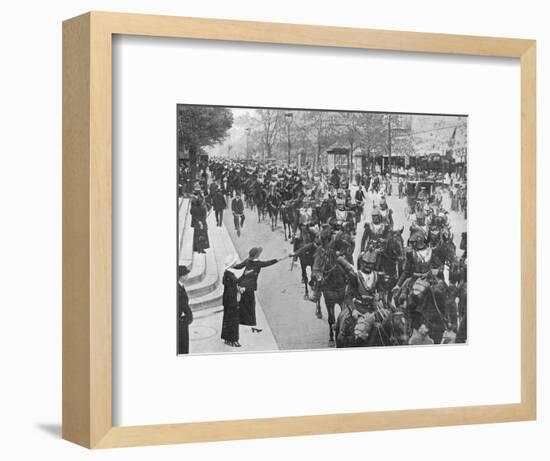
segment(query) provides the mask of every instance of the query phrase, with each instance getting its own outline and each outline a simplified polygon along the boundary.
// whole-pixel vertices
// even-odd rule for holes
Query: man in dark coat
[[[238,236],[240,236],[240,232],[245,220],[244,209],[244,205],[239,191],[237,191],[235,196],[232,201],[231,206],[232,211],[234,218],[234,223],[236,232]]]
[[[218,227],[222,227],[223,211],[227,208],[227,204],[225,198],[221,189],[217,189],[213,196],[212,203],[213,201],[213,207],[215,212],[216,222]]]
[[[177,354],[189,354],[189,326],[193,320],[193,314],[189,306],[189,299],[184,286],[184,283],[190,271],[186,266],[182,265],[178,267],[178,292],[177,307],[178,305],[177,314],[178,319],[177,330],[178,341],[177,350]]]

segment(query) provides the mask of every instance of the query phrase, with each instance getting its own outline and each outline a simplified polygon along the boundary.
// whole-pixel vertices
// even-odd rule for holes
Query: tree
[[[367,155],[368,161],[372,164],[373,153],[382,153],[386,150],[387,138],[385,134],[385,116],[381,113],[361,113],[358,122],[361,128],[360,131],[359,141],[362,146],[363,150]]]
[[[212,146],[221,142],[226,138],[228,131],[233,126],[233,116],[230,109],[218,107],[192,106],[178,105],[178,143],[180,147],[188,149],[189,153],[190,173],[192,179],[196,178],[197,166],[197,158],[200,148]]]
[[[273,148],[275,144],[282,125],[282,120],[283,116],[281,111],[265,109],[258,109],[257,113],[260,119],[261,123],[260,127],[263,146],[266,154],[267,158],[271,158]]]
[[[343,112],[339,114],[341,122],[337,124],[343,128],[342,135],[345,141],[349,145],[348,164],[350,167],[348,172],[350,180],[352,178],[353,152],[358,145],[362,134],[361,129],[361,113],[349,112]]]
[[[310,149],[313,151],[313,165],[314,171],[318,171],[322,163],[321,158],[323,150],[329,147],[332,143],[336,141],[337,135],[335,127],[335,118],[337,114],[332,112],[320,111],[304,111],[296,113],[295,120],[297,121],[298,141],[301,146],[306,152]]]

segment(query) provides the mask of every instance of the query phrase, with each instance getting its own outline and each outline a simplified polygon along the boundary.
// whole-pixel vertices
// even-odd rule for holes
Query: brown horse
[[[277,191],[272,189],[267,197],[266,204],[268,213],[271,219],[271,230],[274,231],[278,224],[278,218],[280,211],[281,203],[281,199],[280,195]]]
[[[338,304],[342,310],[344,304],[345,288],[346,279],[344,270],[337,261],[336,251],[328,243],[325,247],[319,246],[316,251],[312,268],[312,276],[314,287],[314,299],[316,303],[316,316],[322,319],[320,299],[322,294],[327,312],[329,329],[329,347],[334,347],[335,343],[334,326],[336,322],[335,311],[335,305]]]
[[[440,344],[446,331],[456,330],[457,320],[457,313],[453,290],[450,290],[444,281],[430,274],[427,278],[420,278],[412,277],[406,280],[394,296],[395,305],[406,312],[409,328],[415,328],[423,323],[430,329],[430,336],[436,344]]]
[[[256,206],[258,217],[258,223],[265,218],[267,194],[265,190],[261,185],[262,184],[257,184],[254,192],[253,199],[254,205]]]
[[[407,324],[406,313],[400,310],[378,309],[375,314],[375,321],[373,322],[371,331],[367,343],[370,347],[407,345],[409,338]]]
[[[404,241],[402,236],[403,232],[403,227],[399,230],[390,230],[387,239],[381,242],[377,250],[377,255],[376,270],[383,273],[382,285],[383,289],[382,297],[385,303],[390,303],[391,293],[399,278],[404,257]]]

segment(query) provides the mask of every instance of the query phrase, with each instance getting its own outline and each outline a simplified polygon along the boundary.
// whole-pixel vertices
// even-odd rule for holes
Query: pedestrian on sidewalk
[[[221,338],[227,346],[237,347],[241,347],[239,340],[239,302],[241,295],[237,283],[237,276],[234,271],[233,266],[235,263],[235,256],[229,255],[224,262],[224,272],[222,281],[224,288],[222,301],[224,310],[223,311]]]
[[[177,333],[178,339],[177,354],[189,354],[189,326],[193,321],[193,314],[190,308],[188,295],[184,287],[184,283],[190,271],[185,265],[178,266],[178,314],[178,322]]]
[[[191,204],[190,212],[192,219],[191,226],[194,230],[193,237],[193,251],[200,253],[205,253],[205,250],[209,248],[208,230],[207,221],[207,210],[202,196],[200,190],[195,190],[195,197],[192,199]]]
[[[263,249],[262,247],[252,247],[249,252],[249,257],[240,263],[233,266],[234,269],[244,269],[244,272],[238,280],[238,284],[242,291],[241,299],[239,305],[239,317],[241,325],[250,326],[252,332],[261,332],[263,328],[258,328],[255,311],[255,292],[257,289],[257,282],[261,269],[275,264],[285,258],[281,258],[262,261],[258,259]]]
[[[245,217],[244,212],[244,205],[242,200],[240,191],[237,191],[235,196],[232,201],[231,205],[232,213],[233,213],[235,230],[238,236],[240,237],[240,233],[242,228],[244,224]]]
[[[222,227],[223,219],[223,212],[227,207],[227,203],[225,199],[224,195],[221,189],[217,189],[213,196],[213,206],[215,214],[216,219],[216,223],[218,227]]]

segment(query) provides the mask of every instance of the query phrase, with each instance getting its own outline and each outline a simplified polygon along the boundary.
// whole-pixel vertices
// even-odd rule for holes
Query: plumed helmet
[[[425,243],[426,239],[426,236],[424,232],[422,231],[417,231],[413,233],[409,240],[411,244],[421,243]]]
[[[378,208],[374,208],[372,211],[371,216],[377,216],[381,217],[381,213],[379,209]]]

